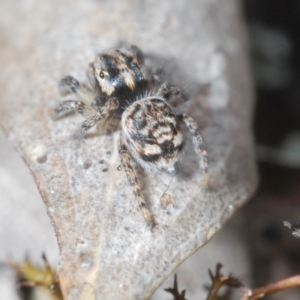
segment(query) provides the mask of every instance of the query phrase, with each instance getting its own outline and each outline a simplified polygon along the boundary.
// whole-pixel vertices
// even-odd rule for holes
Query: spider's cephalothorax
[[[121,118],[121,132],[119,142],[119,152],[122,164],[129,182],[138,201],[141,210],[146,221],[153,226],[156,222],[146,204],[131,163],[132,158],[145,169],[166,171],[171,174],[175,172],[175,165],[181,155],[184,141],[183,135],[179,125],[183,122],[187,126],[192,136],[196,152],[198,154],[203,178],[203,186],[207,185],[207,162],[205,146],[196,123],[187,114],[176,115],[172,110],[168,102],[173,96],[182,97],[180,89],[176,86],[168,82],[161,84],[156,73],[151,74],[145,67],[142,53],[137,46],[129,46],[121,48],[114,49],[96,56],[95,60],[89,66],[88,77],[93,89],[89,88],[70,76],[64,77],[60,83],[61,92],[65,94],[73,94],[76,99],[63,101],[55,110],[59,118],[67,114],[76,111],[88,117],[82,124],[82,130],[85,131],[96,125],[102,119],[113,116]],[[92,93],[93,101],[89,100]]]
[[[94,62],[90,63],[89,76],[90,81],[94,87],[98,92],[98,96],[96,100],[102,106],[111,98],[117,98],[119,103],[119,107],[117,112],[120,117],[126,105],[126,102],[131,101],[137,96],[145,92],[149,87],[150,82],[147,77],[148,77],[144,63],[143,53],[135,46],[130,46],[130,47],[118,49],[113,49],[105,53],[97,55]]]

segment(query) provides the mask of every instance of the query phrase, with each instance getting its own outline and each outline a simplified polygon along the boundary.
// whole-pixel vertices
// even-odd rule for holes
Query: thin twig
[[[226,285],[230,287],[239,287],[243,286],[242,282],[238,279],[230,275],[228,276],[224,276],[220,271],[222,267],[222,264],[218,263],[216,267],[215,275],[212,274],[211,270],[209,270],[209,274],[212,281],[212,286],[208,295],[206,299],[207,300],[215,300],[221,287],[224,285]]]
[[[185,290],[184,290],[180,293],[179,294],[178,287],[177,278],[177,274],[175,274],[174,279],[174,284],[173,288],[168,288],[164,290],[170,293],[174,296],[174,299],[172,300],[188,300],[185,297]]]
[[[251,290],[252,289],[247,289],[243,295],[241,299],[242,300],[255,300],[263,297],[270,294],[287,289],[298,286],[300,286],[300,275],[297,275],[292,277],[281,280],[275,283],[270,284],[263,287],[258,288]]]

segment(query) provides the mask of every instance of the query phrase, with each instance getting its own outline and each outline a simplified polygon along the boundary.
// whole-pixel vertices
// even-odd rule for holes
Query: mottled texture
[[[61,252],[60,264],[58,269],[63,291],[67,299],[145,299],[151,295],[176,266],[209,240],[240,205],[253,193],[256,183],[251,128],[252,97],[238,4],[233,0],[222,3],[218,1],[165,1],[155,5],[150,1],[97,1],[73,2],[25,0],[26,1],[3,1],[0,5],[1,17],[0,21],[2,49],[0,83],[1,87],[0,122],[9,139],[16,147],[32,172],[55,229]],[[201,189],[201,177],[198,172],[197,159],[191,143],[187,143],[179,174],[171,182],[170,175],[139,172],[147,201],[159,223],[156,231],[151,233],[139,211],[123,170],[117,170],[120,163],[116,145],[118,133],[97,134],[83,139],[78,128],[82,121],[81,116],[55,121],[50,117],[59,98],[58,82],[63,75],[70,74],[83,81],[87,65],[98,53],[122,41],[137,44],[149,57],[149,63],[164,67],[171,82],[185,88],[191,98],[180,111],[191,115],[202,129],[201,133],[207,147],[209,170],[209,188],[206,192]],[[160,198],[167,189],[173,203],[162,210]],[[86,170],[83,163],[89,159],[92,164]]]

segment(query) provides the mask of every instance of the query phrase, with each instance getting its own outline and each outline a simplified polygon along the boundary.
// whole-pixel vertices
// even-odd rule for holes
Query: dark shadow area
[[[244,0],[244,11],[249,31],[252,65],[257,97],[254,123],[254,127],[260,176],[260,186],[254,198],[245,207],[242,211],[245,217],[245,235],[248,242],[252,268],[253,287],[258,287],[300,273],[300,240],[295,239],[283,224],[283,220],[300,221],[300,83],[300,2],[295,0],[289,1],[274,1]],[[300,290],[294,289],[286,292],[267,297],[266,299],[300,299]]]

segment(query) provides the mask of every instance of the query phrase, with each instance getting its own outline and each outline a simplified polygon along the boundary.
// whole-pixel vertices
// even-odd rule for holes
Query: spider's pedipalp
[[[110,98],[102,108],[95,114],[87,119],[83,122],[81,127],[83,131],[83,132],[89,129],[94,126],[101,120],[104,118],[111,116],[118,108],[119,106],[119,100],[116,98]]]

